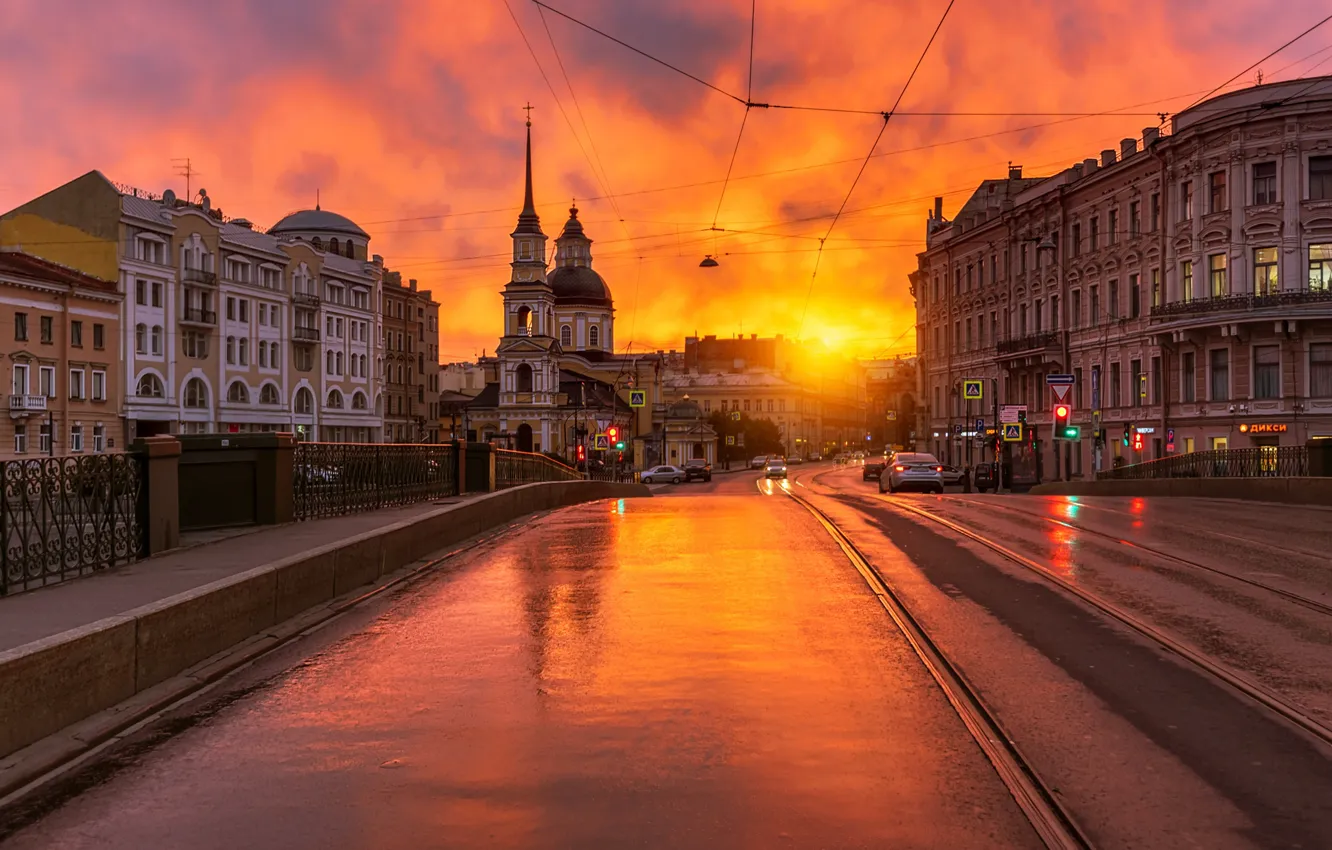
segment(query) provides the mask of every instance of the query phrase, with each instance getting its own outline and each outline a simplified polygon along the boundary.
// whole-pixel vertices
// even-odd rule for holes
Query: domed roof
[[[285,217],[269,229],[268,233],[277,234],[289,232],[320,231],[347,234],[369,239],[369,234],[348,218],[333,212],[317,208],[313,210],[301,210]]]
[[[547,280],[557,302],[566,302],[612,306],[612,296],[609,288],[602,277],[588,266],[570,266],[558,267],[547,274]]]
[[[685,397],[669,406],[666,414],[667,418],[674,419],[703,419],[702,412],[700,405],[695,401],[686,396]]]

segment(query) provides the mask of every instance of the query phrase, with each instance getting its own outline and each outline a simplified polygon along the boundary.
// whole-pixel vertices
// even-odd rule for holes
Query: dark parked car
[[[997,483],[994,464],[989,462],[976,465],[973,469],[973,484],[978,491],[984,493],[996,488]]]
[[[877,482],[885,467],[886,463],[882,461],[866,461],[863,468],[862,481],[873,481]]]
[[[686,482],[697,480],[701,480],[705,482],[710,482],[712,475],[712,469],[710,464],[703,460],[691,460],[685,464],[684,468],[686,475]]]

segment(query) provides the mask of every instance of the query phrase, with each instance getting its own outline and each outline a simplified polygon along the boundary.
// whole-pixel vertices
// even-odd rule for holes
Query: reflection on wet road
[[[427,580],[366,624],[329,639],[326,650],[147,753],[123,771],[16,835],[12,848],[50,848],[791,847],[1026,847],[1037,842],[1005,789],[856,572],[815,521],[788,498],[754,498],[756,476],[740,475],[681,496],[602,503],[556,512],[449,573]],[[760,484],[777,497],[787,481]]]

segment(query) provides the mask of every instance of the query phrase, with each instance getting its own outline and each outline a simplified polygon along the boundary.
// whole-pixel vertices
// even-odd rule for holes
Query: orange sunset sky
[[[1105,0],[958,0],[857,185],[812,278],[816,250],[883,122],[874,114],[751,110],[720,211],[717,203],[745,108],[740,104],[524,0],[229,0],[215,4],[145,0],[4,0],[0,22],[0,211],[92,169],[145,190],[186,189],[172,159],[189,157],[216,206],[263,226],[315,202],[352,218],[372,234],[371,248],[442,301],[441,358],[461,361],[495,348],[511,232],[522,200],[523,103],[532,104],[536,198],[546,234],[556,236],[575,196],[593,246],[594,263],[616,296],[618,348],[681,348],[684,335],[754,333],[822,338],[865,355],[912,351],[914,314],[907,286],[933,195],[943,195],[950,216],[982,178],[1002,176],[1010,160],[1030,175],[1049,174],[1140,133],[1304,30],[1330,10],[1320,0],[1179,0],[1133,3]],[[871,110],[889,109],[947,4],[944,0],[757,0],[752,101]],[[749,72],[750,0],[549,0],[551,5],[743,98]],[[1332,72],[1331,24],[1261,64],[1267,81]],[[904,113],[1107,113],[1084,119],[1045,115],[953,116]],[[699,269],[703,254],[719,255],[720,268]]]

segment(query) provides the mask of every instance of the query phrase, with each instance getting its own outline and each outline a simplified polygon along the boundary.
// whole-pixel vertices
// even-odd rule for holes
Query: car
[[[878,481],[886,465],[885,461],[879,460],[867,460],[863,468],[862,481]]]
[[[645,470],[640,476],[640,481],[644,484],[663,483],[667,481],[673,484],[678,484],[686,479],[686,471],[682,468],[670,465],[661,465]]]
[[[756,470],[764,468],[769,459],[768,456],[757,456],[750,461],[750,469],[754,469]]]
[[[691,460],[685,464],[684,469],[686,482],[696,480],[701,480],[705,482],[710,482],[712,477],[712,466],[705,460]]]
[[[768,461],[765,467],[765,477],[769,479],[774,478],[787,478],[788,469],[785,461],[779,458],[774,457]]]
[[[921,490],[940,494],[944,492],[943,465],[932,454],[899,452],[895,456],[892,464],[885,468],[879,480],[879,493],[894,493],[909,490]]]
[[[821,462],[823,459],[821,454],[815,453],[817,454],[810,455],[808,459],[810,463],[811,462]]]
[[[802,464],[806,461],[798,457],[787,460],[788,465]]]
[[[995,472],[995,466],[993,462],[987,462],[976,465],[973,470],[973,483],[977,490],[982,493],[988,492],[991,489],[997,489],[997,483]]]
[[[960,485],[965,475],[962,469],[949,465],[944,464],[941,475],[946,486],[953,485]]]

